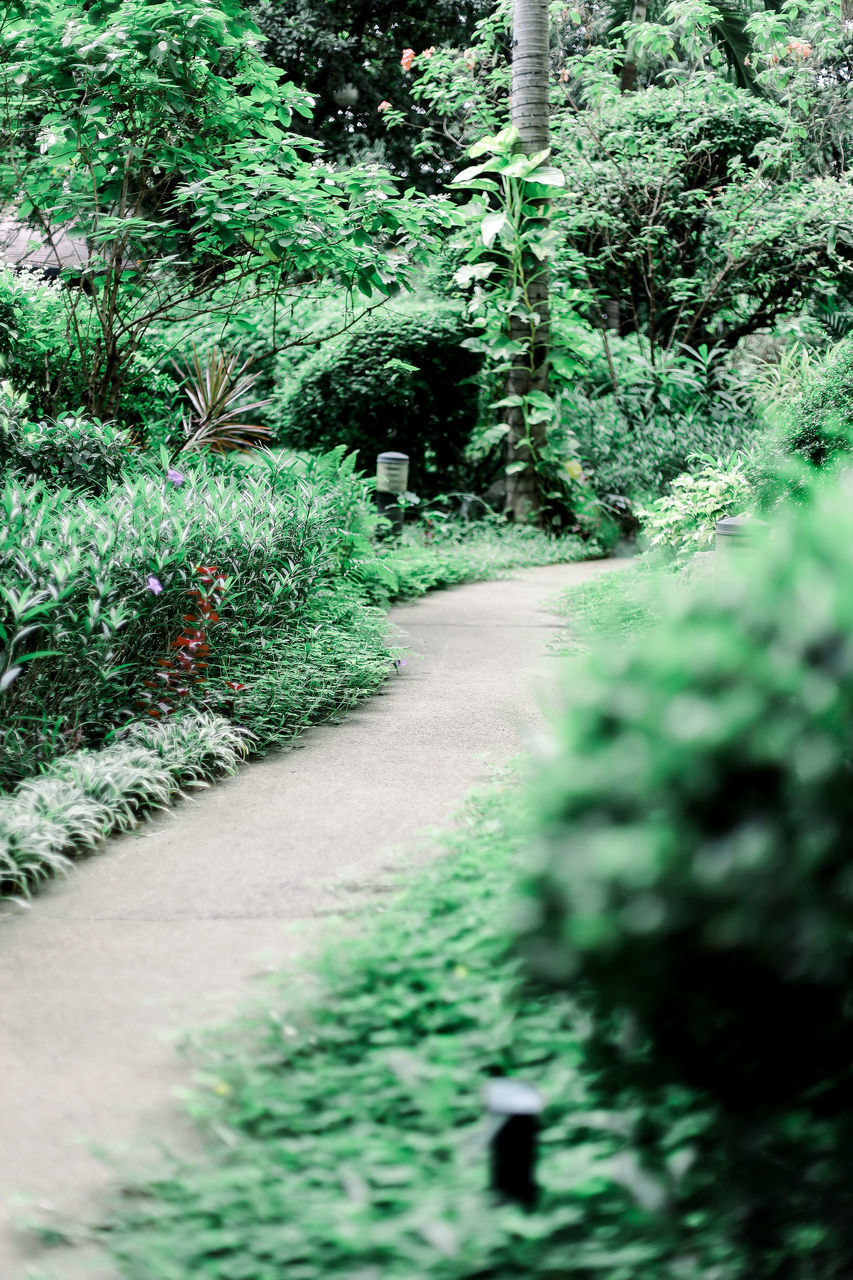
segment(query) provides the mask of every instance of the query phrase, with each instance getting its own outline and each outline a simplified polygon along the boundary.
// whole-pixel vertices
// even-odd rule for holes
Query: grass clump
[[[163,724],[136,724],[123,733],[120,739],[96,753],[84,749],[52,763],[40,774],[0,797],[0,895],[28,896],[39,882],[70,868],[70,855],[94,848],[107,835],[132,828],[143,814],[156,807],[165,807],[188,788],[202,786],[208,779],[234,772],[248,752],[250,738],[247,732],[208,712],[189,713]]]
[[[549,609],[563,620],[566,629],[549,645],[553,652],[573,655],[588,652],[594,644],[626,638],[654,621],[659,615],[659,604],[655,598],[655,586],[668,575],[666,569],[656,564],[647,557],[640,557],[609,573],[604,573],[554,595],[548,602]]]
[[[405,600],[415,598],[431,590],[500,577],[514,570],[587,559],[601,554],[598,546],[570,534],[556,537],[534,527],[510,524],[499,518],[480,522],[453,522],[438,527],[431,521],[407,526],[397,544],[381,550],[375,560],[364,563],[358,567],[358,579],[371,599]]]

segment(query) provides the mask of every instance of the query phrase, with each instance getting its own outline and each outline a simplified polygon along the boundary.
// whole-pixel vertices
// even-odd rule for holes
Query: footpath
[[[80,1258],[45,1254],[14,1229],[21,1195],[65,1215],[89,1213],[111,1176],[94,1149],[127,1150],[141,1136],[192,1141],[173,1096],[192,1079],[173,1042],[185,1030],[219,1021],[252,995],[253,979],[292,962],[335,930],[335,917],[350,912],[427,829],[447,825],[466,794],[531,741],[539,725],[550,666],[546,643],[559,623],[542,605],[551,593],[620,566],[612,561],[527,569],[510,580],[459,587],[392,610],[390,619],[414,653],[378,696],[361,703],[342,723],[309,730],[295,749],[246,766],[238,774],[105,846],[38,897],[30,909],[6,908],[0,926],[0,1278],[14,1280],[50,1271],[66,1280],[99,1275]]]

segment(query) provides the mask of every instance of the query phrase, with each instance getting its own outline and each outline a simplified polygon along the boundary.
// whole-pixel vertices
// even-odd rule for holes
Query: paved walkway
[[[309,731],[298,749],[251,765],[198,798],[114,841],[40,896],[29,911],[10,912],[0,926],[0,1278],[10,1280],[27,1275],[31,1246],[13,1232],[10,1197],[23,1192],[66,1213],[85,1212],[108,1177],[86,1140],[119,1149],[141,1132],[175,1134],[183,1122],[168,1099],[189,1076],[170,1039],[186,1027],[216,1021],[247,996],[250,978],[292,960],[324,932],[324,916],[350,907],[420,830],[448,822],[464,795],[527,743],[540,715],[534,690],[552,663],[544,645],[557,620],[541,606],[551,592],[617,566],[617,561],[527,570],[511,580],[460,587],[393,610],[392,619],[416,654],[380,697],[367,700],[340,724]],[[65,1280],[91,1272],[73,1260],[52,1263],[50,1254],[43,1261]]]

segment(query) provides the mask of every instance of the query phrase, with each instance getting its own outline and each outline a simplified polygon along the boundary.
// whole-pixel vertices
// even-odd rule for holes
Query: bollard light
[[[489,1081],[485,1091],[486,1108],[493,1118],[493,1129],[490,1147],[490,1188],[503,1199],[529,1207],[534,1207],[538,1195],[535,1174],[539,1117],[543,1104],[542,1095],[535,1087],[522,1081],[505,1078],[496,1078]]]
[[[358,88],[351,83],[348,82],[333,92],[332,96],[337,105],[345,109],[351,108],[358,102],[360,94]]]
[[[716,522],[715,534],[716,532],[715,547],[717,553],[737,553],[757,546],[768,537],[770,526],[764,521],[752,516],[736,516],[721,519]]]
[[[391,451],[379,454],[377,458],[377,467],[376,488],[377,492],[391,493],[397,495],[407,491],[408,487],[409,459],[408,455]]]
[[[397,505],[397,498],[408,490],[409,456],[402,453],[389,451],[378,454],[377,461],[376,484],[375,492],[378,511],[392,522],[397,533],[402,530],[404,515],[402,508]]]

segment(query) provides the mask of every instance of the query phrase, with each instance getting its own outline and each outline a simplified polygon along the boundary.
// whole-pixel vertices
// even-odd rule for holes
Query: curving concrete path
[[[540,689],[554,660],[547,655],[546,640],[558,623],[542,606],[550,593],[625,563],[600,562],[527,570],[508,580],[464,586],[391,611],[413,653],[402,673],[338,724],[306,732],[297,749],[247,766],[239,774],[106,847],[40,896],[29,911],[9,910],[0,926],[0,1279],[18,1280],[45,1265],[64,1280],[101,1273],[83,1255],[51,1259],[14,1230],[16,1193],[71,1214],[85,1213],[110,1177],[88,1143],[120,1150],[141,1132],[175,1135],[183,1123],[169,1098],[190,1077],[171,1041],[188,1026],[215,1022],[248,996],[250,979],[295,958],[328,930],[328,916],[349,909],[421,830],[447,823],[465,794],[524,746],[537,726]]]

